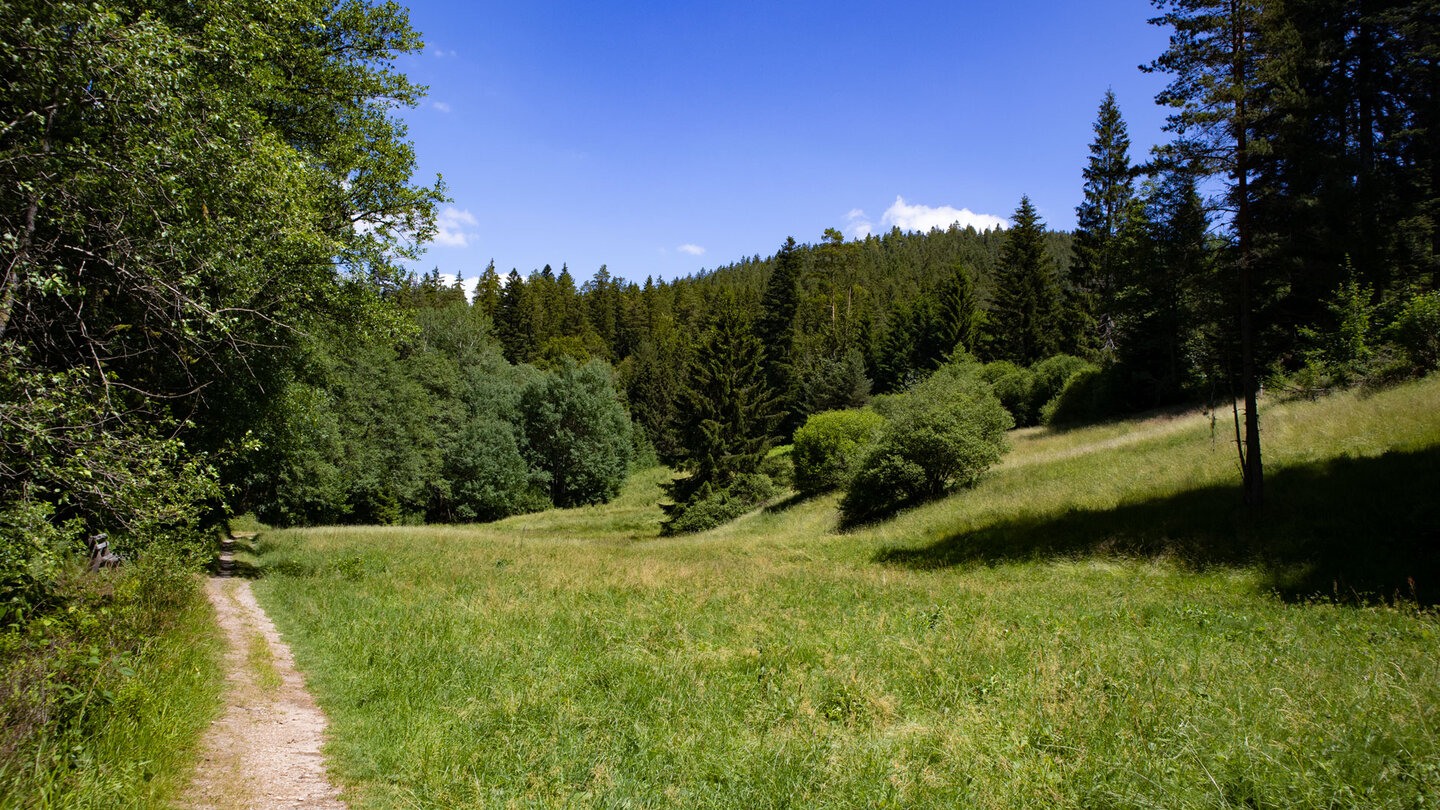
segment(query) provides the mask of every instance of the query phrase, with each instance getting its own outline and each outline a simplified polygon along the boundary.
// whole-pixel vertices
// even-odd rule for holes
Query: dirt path
[[[221,556],[220,574],[207,582],[207,593],[228,640],[226,711],[223,717],[212,724],[203,741],[200,766],[180,806],[194,810],[268,810],[272,808],[314,808],[318,810],[345,810],[337,788],[328,780],[320,748],[327,722],[306,690],[289,650],[269,618],[258,605],[247,581],[232,576],[234,541],[227,541]]]

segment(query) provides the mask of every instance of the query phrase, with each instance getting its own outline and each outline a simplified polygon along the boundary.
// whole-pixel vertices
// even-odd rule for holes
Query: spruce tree
[[[1059,347],[1060,329],[1060,292],[1052,262],[1045,248],[1045,229],[1028,197],[1023,196],[1001,250],[993,315],[993,339],[1001,357],[1026,366],[1056,353]]]
[[[488,320],[492,325],[496,323],[503,286],[492,259],[479,278],[472,301],[472,306],[483,312]]]
[[[1067,334],[1078,350],[1112,351],[1114,347],[1113,324],[1117,278],[1121,273],[1126,254],[1124,242],[1120,237],[1124,217],[1134,196],[1134,170],[1130,163],[1128,133],[1113,92],[1107,89],[1094,125],[1095,138],[1090,147],[1090,159],[1084,171],[1084,199],[1076,209],[1077,219],[1068,290]]]
[[[739,475],[756,471],[770,446],[770,432],[779,414],[775,395],[767,382],[761,362],[764,352],[737,305],[732,300],[724,302],[715,322],[691,362],[684,397],[686,422],[682,440],[687,457],[682,466],[689,475],[675,480],[666,492],[677,503],[685,502],[703,488],[723,488]]]
[[[498,335],[506,360],[516,364],[530,362],[534,357],[535,351],[529,296],[525,283],[513,268],[509,274],[499,302],[496,321]]]
[[[1173,28],[1169,48],[1143,70],[1168,72],[1175,77],[1155,100],[1176,110],[1168,119],[1166,128],[1177,133],[1177,140],[1165,148],[1165,157],[1202,177],[1223,176],[1232,236],[1240,367],[1239,386],[1244,402],[1244,436],[1237,438],[1245,504],[1258,507],[1263,501],[1263,469],[1258,412],[1259,372],[1256,319],[1257,288],[1265,275],[1259,271],[1255,235],[1256,171],[1264,159],[1273,158],[1266,137],[1255,137],[1261,121],[1269,115],[1273,95],[1263,79],[1276,57],[1272,35],[1281,6],[1256,0],[1166,0],[1166,13],[1150,22]]]
[[[1133,200],[1120,235],[1133,244],[1130,275],[1118,277],[1115,311],[1116,356],[1131,380],[1133,407],[1148,408],[1178,400],[1189,383],[1193,365],[1188,361],[1197,341],[1199,313],[1206,309],[1200,299],[1205,294],[1209,257],[1206,243],[1208,220],[1193,177],[1183,172],[1171,172],[1147,184],[1143,200]]]
[[[793,352],[796,314],[799,300],[799,282],[802,260],[794,238],[789,237],[774,258],[771,272],[761,304],[761,313],[757,331],[764,353],[764,371],[768,383],[788,405],[790,399],[793,374]]]
[[[940,286],[936,300],[936,315],[934,319],[939,345],[944,347],[944,360],[976,350],[981,322],[981,313],[969,271],[960,264],[955,264],[950,275]]]
[[[878,344],[876,354],[876,383],[881,393],[890,393],[903,390],[912,379],[915,366],[919,326],[924,320],[923,315],[917,315],[915,307],[922,306],[923,302],[902,301],[890,312],[884,333]]]

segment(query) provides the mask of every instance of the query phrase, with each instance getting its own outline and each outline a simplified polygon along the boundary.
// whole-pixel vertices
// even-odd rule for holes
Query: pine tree
[[[938,334],[938,344],[944,347],[944,359],[948,360],[957,355],[973,352],[977,346],[982,317],[969,271],[961,265],[955,264],[950,275],[942,284],[937,295],[935,324]]]
[[[1028,197],[1023,196],[1002,249],[993,314],[994,341],[1002,357],[1025,366],[1055,354],[1058,349],[1060,333],[1060,292],[1052,262],[1045,248],[1045,229]]]
[[[1167,128],[1177,133],[1177,140],[1166,148],[1166,157],[1198,175],[1225,177],[1225,203],[1231,214],[1240,361],[1239,383],[1244,401],[1244,437],[1237,436],[1245,504],[1258,507],[1263,501],[1263,468],[1258,413],[1259,384],[1255,317],[1258,273],[1254,236],[1255,170],[1268,151],[1267,139],[1255,136],[1258,123],[1268,115],[1269,91],[1263,80],[1274,52],[1266,39],[1280,6],[1257,0],[1166,0],[1161,7],[1169,11],[1151,22],[1173,28],[1169,48],[1144,70],[1172,73],[1175,79],[1156,97],[1157,102],[1177,109],[1168,119]]]
[[[757,331],[764,353],[764,369],[768,384],[788,402],[792,383],[793,348],[795,337],[795,320],[799,299],[798,283],[801,273],[801,258],[794,239],[790,236],[772,261],[772,268],[761,303],[761,313]]]
[[[1113,323],[1117,277],[1123,273],[1121,266],[1125,259],[1125,247],[1120,237],[1124,216],[1134,196],[1134,173],[1128,153],[1130,140],[1113,92],[1107,89],[1094,125],[1095,138],[1091,145],[1089,162],[1084,172],[1084,199],[1076,209],[1077,219],[1068,293],[1069,317],[1066,331],[1079,350],[1096,349],[1103,353],[1113,350]]]
[[[531,362],[535,357],[534,331],[530,318],[531,308],[525,283],[516,270],[511,269],[498,306],[496,323],[498,335],[506,360],[516,364]]]
[[[776,398],[766,380],[761,362],[765,352],[733,300],[723,302],[718,317],[691,362],[684,396],[686,424],[683,437],[687,459],[683,466],[689,475],[675,480],[667,492],[676,503],[683,503],[703,487],[721,488],[730,484],[738,475],[755,472],[770,447],[770,432],[779,415]]]

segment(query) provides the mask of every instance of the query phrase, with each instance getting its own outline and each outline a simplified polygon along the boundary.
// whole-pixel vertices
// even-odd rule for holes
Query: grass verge
[[[190,779],[199,735],[217,714],[223,681],[219,663],[223,644],[216,631],[213,612],[194,577],[156,560],[92,575],[75,574],[61,589],[64,606],[0,638],[0,665],[5,669],[0,705],[4,718],[3,744],[0,748],[0,808],[166,808]]]
[[[758,807],[1420,807],[1440,803],[1440,624],[1412,601],[1312,599],[1333,567],[1379,556],[1385,563],[1348,581],[1357,586],[1403,575],[1428,589],[1431,564],[1406,552],[1433,530],[1434,451],[1440,444],[1440,378],[1369,397],[1351,395],[1266,409],[1272,500],[1260,516],[1241,514],[1229,448],[1204,417],[1017,435],[1015,453],[978,487],[874,526],[837,534],[833,495],[760,512],[703,536],[657,539],[659,470],[635,476],[618,502],[471,527],[322,529],[264,534],[256,593],[279,624],[332,723],[331,767],[358,808],[613,806]],[[1301,584],[1277,592],[1281,573]]]

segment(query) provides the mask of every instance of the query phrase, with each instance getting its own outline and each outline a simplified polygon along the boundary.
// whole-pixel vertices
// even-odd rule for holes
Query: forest
[[[1137,155],[1115,96],[1101,88],[1074,231],[1049,229],[1029,196],[1018,199],[1007,229],[894,230],[849,241],[837,230],[789,235],[775,222],[775,251],[668,280],[600,269],[484,269],[472,296],[417,267],[447,188],[411,179],[417,159],[393,110],[418,104],[423,94],[394,64],[423,46],[395,3],[115,2],[12,2],[0,6],[0,37],[12,68],[0,82],[0,665],[0,779],[52,729],[83,726],[89,696],[25,684],[82,683],[103,664],[88,651],[97,632],[113,661],[165,623],[164,604],[116,626],[78,572],[94,536],[171,588],[210,561],[216,529],[242,513],[276,526],[469,523],[614,500],[631,474],[663,464],[673,469],[655,506],[668,535],[704,531],[776,500],[838,489],[846,525],[862,525],[973,484],[1002,456],[1009,427],[1086,425],[1178,405],[1204,405],[1236,456],[1236,500],[1258,510],[1265,500],[1262,417],[1265,402],[1395,385],[1440,366],[1440,38],[1431,0],[1156,2],[1170,46],[1142,69],[1167,76],[1168,144]]]

